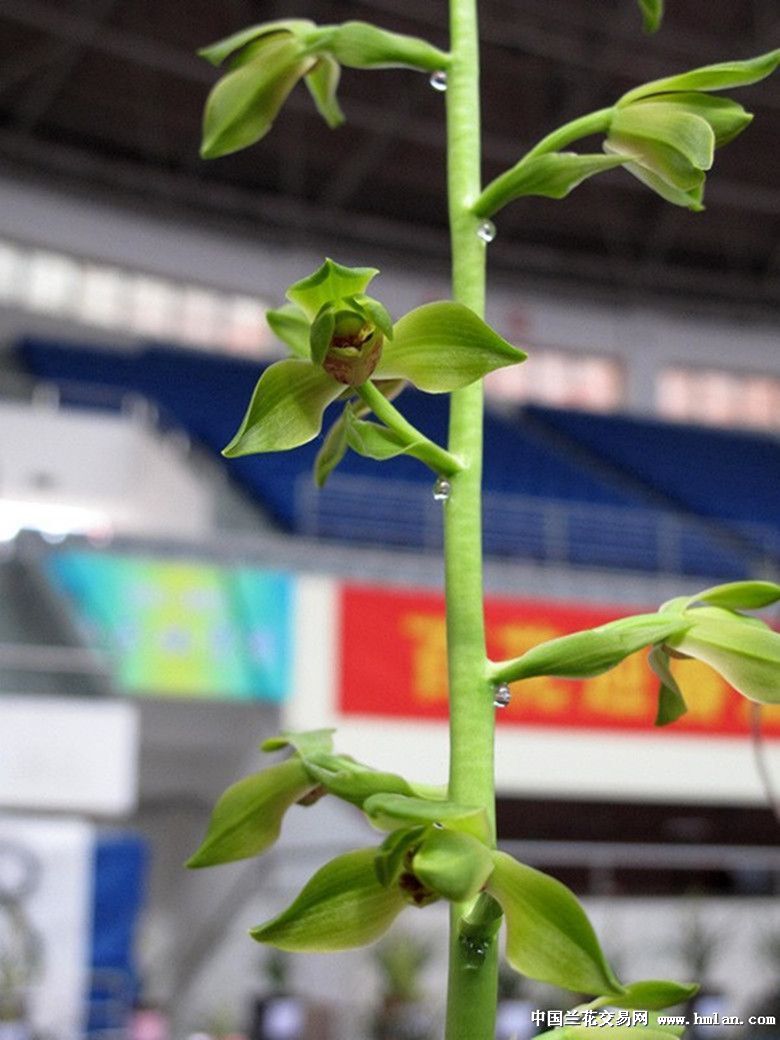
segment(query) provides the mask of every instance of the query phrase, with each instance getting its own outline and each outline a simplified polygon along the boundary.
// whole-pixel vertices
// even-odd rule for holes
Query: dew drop
[[[446,501],[449,499],[451,492],[451,482],[445,477],[439,477],[434,485],[433,492],[433,496],[436,501]]]
[[[509,687],[506,683],[502,683],[494,687],[494,705],[498,708],[505,708],[511,703],[511,693]]]
[[[431,87],[438,92],[446,92],[448,84],[447,75],[445,70],[440,70],[433,73],[430,77],[429,82]]]
[[[491,243],[495,239],[497,232],[496,226],[492,220],[486,219],[479,224],[477,230],[477,234],[480,239],[487,244]]]

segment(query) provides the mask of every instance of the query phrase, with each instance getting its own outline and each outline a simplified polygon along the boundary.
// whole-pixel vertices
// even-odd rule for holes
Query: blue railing
[[[744,524],[736,531],[665,510],[581,503],[496,492],[485,494],[483,518],[485,553],[490,556],[517,558],[570,565],[735,578],[776,574],[780,555],[780,531],[769,526]],[[296,491],[295,530],[310,537],[416,549],[438,549],[442,541],[442,503],[433,499],[432,485],[333,474],[323,489],[316,489],[308,475],[299,479]]]

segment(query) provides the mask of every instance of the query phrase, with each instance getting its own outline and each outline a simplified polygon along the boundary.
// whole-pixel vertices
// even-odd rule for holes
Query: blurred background
[[[200,111],[215,74],[194,50],[249,24],[293,14],[325,23],[356,17],[446,45],[444,0],[301,0],[295,5],[254,0],[0,0],[0,1038],[249,1036],[250,1040],[426,1040],[441,1029],[446,913],[407,911],[384,946],[335,957],[280,958],[253,944],[245,931],[285,905],[319,864],[344,849],[377,842],[355,814],[329,801],[291,811],[279,846],[265,859],[188,875],[181,864],[199,843],[213,802],[226,785],[260,766],[259,741],[284,727],[339,726],[339,747],[374,764],[440,783],[447,775],[440,503],[427,470],[403,458],[378,467],[350,454],[320,492],[310,476],[318,441],[290,454],[221,460],[263,366],[283,354],[263,315],[324,258],[382,268],[374,290],[395,316],[448,293],[442,93],[412,71],[345,72],[339,92],[348,123],[329,132],[298,87],[268,137],[248,151],[206,164],[198,159]],[[489,378],[485,478],[487,616],[491,651],[500,656],[724,580],[777,576],[780,551],[780,221],[778,80],[739,92],[756,123],[718,156],[699,216],[667,205],[621,170],[584,183],[567,201],[528,200],[502,211],[489,253],[491,323],[530,358]],[[566,881],[585,899],[609,953],[625,976],[694,978],[703,983],[700,1014],[778,1015],[780,832],[764,791],[766,775],[780,778],[780,712],[764,710],[759,746],[744,702],[706,667],[681,662],[692,710],[670,731],[653,731],[655,687],[640,654],[609,675],[577,684],[543,678],[518,687],[500,716],[497,760],[501,846]],[[633,0],[482,0],[485,176],[491,179],[557,124],[608,104],[636,83],[701,64],[762,53],[778,41],[776,0],[671,0],[661,34],[645,38]],[[577,998],[506,979],[502,983],[501,1037],[531,1036],[530,1009],[569,1008]],[[428,434],[445,437],[447,401],[406,390],[399,405]],[[703,1035],[778,1037],[767,1024]]]

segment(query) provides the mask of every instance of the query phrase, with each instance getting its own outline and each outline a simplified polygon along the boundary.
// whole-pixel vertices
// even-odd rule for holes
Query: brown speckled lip
[[[358,386],[367,381],[375,370],[381,357],[383,341],[383,336],[377,332],[370,341],[355,347],[342,342],[332,345],[328,351],[323,362],[323,369],[340,383],[350,386]]]

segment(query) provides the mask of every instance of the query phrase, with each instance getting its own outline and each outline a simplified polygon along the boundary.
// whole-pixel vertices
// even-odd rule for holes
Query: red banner
[[[413,719],[443,719],[447,717],[446,634],[443,596],[422,591],[391,591],[378,587],[343,585],[341,593],[341,655],[339,710],[346,715],[363,715]],[[659,733],[743,735],[749,731],[750,703],[738,694],[712,669],[696,661],[674,661],[673,666],[689,705],[689,713],[671,726],[660,729],[652,727],[657,707],[658,682],[647,663],[644,650],[603,675],[584,680],[565,680],[544,676],[513,685],[511,705],[498,712],[499,724],[641,731]],[[518,656],[533,645],[571,632],[599,625],[636,610],[535,601],[490,599],[486,603],[488,654],[494,661]],[[762,729],[767,736],[780,737],[780,706],[762,710]]]

